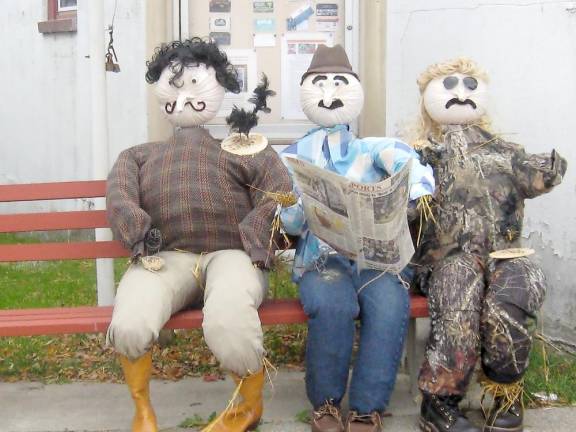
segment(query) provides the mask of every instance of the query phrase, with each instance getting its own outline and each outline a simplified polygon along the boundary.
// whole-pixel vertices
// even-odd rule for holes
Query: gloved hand
[[[159,252],[161,248],[162,244],[162,236],[161,231],[157,228],[151,228],[146,234],[144,239],[144,243],[146,255],[153,255]]]
[[[162,238],[161,231],[156,228],[151,228],[146,234],[143,240],[136,243],[132,248],[132,252],[130,260],[133,263],[137,263],[143,257],[154,255],[160,251],[162,243]]]

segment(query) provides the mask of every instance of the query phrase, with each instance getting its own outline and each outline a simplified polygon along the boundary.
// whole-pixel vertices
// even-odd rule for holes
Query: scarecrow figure
[[[307,229],[302,203],[298,202],[292,206],[283,208],[280,214],[283,225],[288,234],[299,236],[293,274],[299,285],[301,302],[308,317],[308,338],[306,352],[306,386],[308,398],[313,406],[312,432],[376,432],[382,429],[382,416],[394,387],[409,317],[409,294],[397,275],[373,270],[358,271],[357,264],[337,252]],[[301,103],[303,111],[311,121],[319,125],[287,149],[286,154],[294,156],[358,182],[369,183],[378,182],[400,170],[410,159],[415,159],[412,167],[410,196],[412,200],[432,193],[434,180],[430,169],[419,164],[417,153],[405,143],[393,138],[372,138],[358,139],[349,130],[349,123],[355,120],[362,110],[364,95],[358,76],[353,70],[343,48],[319,46],[307,71],[301,79]],[[359,351],[355,361],[349,396],[350,411],[344,423],[340,409],[340,404],[346,392],[357,317],[361,322]]]
[[[432,213],[423,224],[416,254],[417,272],[415,283],[428,297],[432,325],[418,385],[423,394],[420,423],[421,430],[480,431],[459,411],[458,404],[466,393],[477,359],[481,357],[484,387],[495,400],[490,410],[485,410],[485,432],[519,431],[523,430],[522,377],[528,365],[532,331],[546,291],[544,276],[540,269],[526,257],[532,250],[520,248],[525,199],[537,197],[560,183],[566,170],[566,161],[554,151],[549,154],[529,154],[519,145],[507,142],[489,131],[486,112],[487,77],[471,60],[460,58],[453,61],[430,66],[418,80],[421,96],[421,131],[417,144],[424,160],[433,167],[437,187],[432,206]]]
[[[224,148],[201,126],[217,115],[226,90],[239,93],[239,84],[235,70],[215,44],[193,38],[161,46],[147,64],[146,82],[153,84],[162,110],[175,128],[173,136],[163,142],[148,143],[129,148],[120,154],[108,178],[107,206],[114,236],[132,251],[132,263],[120,282],[107,339],[119,354],[125,377],[135,404],[135,414],[132,427],[133,432],[150,432],[159,430],[149,396],[149,383],[152,365],[151,347],[171,315],[193,304],[203,303],[203,329],[206,342],[224,369],[230,372],[238,386],[237,390],[243,400],[217,417],[206,429],[213,431],[245,431],[256,427],[262,414],[263,360],[263,335],[257,309],[266,295],[267,280],[263,271],[271,262],[270,229],[277,204],[261,191],[290,192],[292,188],[289,174],[275,151],[267,146],[237,154]]]

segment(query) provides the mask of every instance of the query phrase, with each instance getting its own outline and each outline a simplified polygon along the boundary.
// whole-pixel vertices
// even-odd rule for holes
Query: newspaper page
[[[409,180],[411,161],[393,176],[377,183],[365,184],[354,182],[333,172],[318,167],[308,162],[287,156],[287,160],[293,172],[293,179],[301,194],[304,210],[309,228],[315,235],[341,254],[357,262],[359,269],[374,269],[398,274],[408,263],[414,252],[407,219],[407,207],[409,196]]]

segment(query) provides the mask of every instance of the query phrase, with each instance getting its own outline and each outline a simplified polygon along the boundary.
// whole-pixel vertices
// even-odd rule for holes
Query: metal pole
[[[105,46],[104,5],[103,1],[92,1],[84,3],[89,5],[90,50],[91,94],[91,137],[93,168],[93,178],[99,180],[106,178],[108,173],[108,132],[106,75],[104,63]],[[98,305],[111,305],[114,301],[114,268],[112,259],[96,259],[98,299]],[[104,241],[113,239],[110,229],[95,229],[95,236],[97,241]],[[95,201],[95,209],[105,209],[105,200],[101,198]]]
[[[179,18],[178,25],[178,38],[181,42],[182,38],[182,23],[181,19],[182,15],[182,9],[181,0],[178,0],[178,14]]]
[[[172,0],[172,8],[173,12],[172,16],[173,40],[181,40],[190,38],[189,31],[189,5],[188,0]]]
[[[172,40],[177,41],[175,40],[180,40],[180,7],[181,5],[180,0],[172,0]]]
[[[359,0],[345,0],[345,14],[344,18],[345,32],[345,41],[344,46],[354,71],[358,72],[360,63],[359,52],[359,45],[360,33],[359,29],[360,25],[360,5]],[[352,122],[351,126],[354,133],[358,134],[359,126],[358,120],[357,119]]]
[[[184,40],[190,38],[189,25],[189,0],[181,0],[180,23],[180,40]]]

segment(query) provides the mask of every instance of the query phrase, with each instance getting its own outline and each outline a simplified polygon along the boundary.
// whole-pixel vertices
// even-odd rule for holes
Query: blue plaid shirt
[[[285,155],[290,155],[337,173],[355,182],[368,183],[378,182],[400,170],[408,160],[414,159],[410,177],[410,201],[433,193],[435,186],[432,170],[429,165],[423,166],[419,161],[419,155],[407,144],[395,138],[377,137],[357,138],[349,130],[348,125],[338,125],[331,128],[318,128],[314,129],[282,152],[282,158],[285,162]],[[305,271],[320,268],[324,260],[333,249],[308,230],[300,198],[298,203],[290,207],[280,209],[280,216],[284,229],[288,234],[300,237],[297,244],[293,270],[293,279],[297,282]]]

